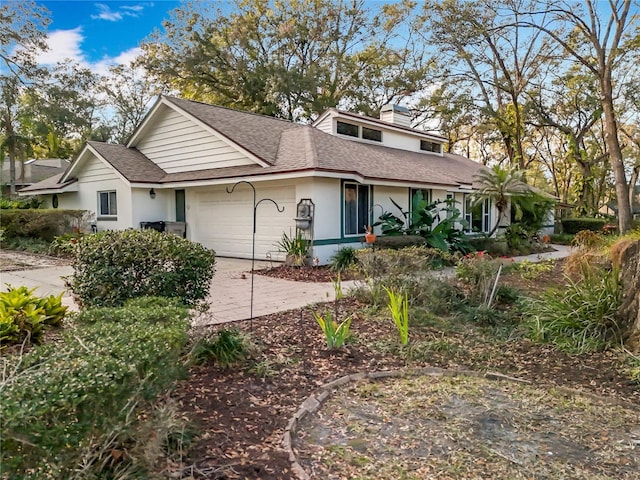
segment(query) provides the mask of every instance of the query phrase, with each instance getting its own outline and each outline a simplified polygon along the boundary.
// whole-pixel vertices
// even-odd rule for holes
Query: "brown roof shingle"
[[[437,155],[403,150],[344,139],[328,134],[308,125],[301,125],[279,119],[171,97],[163,98],[188,113],[267,163],[266,167],[258,164],[174,173],[168,174],[136,149],[118,145],[93,142],[88,143],[96,151],[130,182],[159,183],[188,182],[305,171],[334,172],[357,175],[370,180],[383,180],[417,184],[432,184],[455,188],[460,185],[472,185],[474,175],[485,167],[462,156],[450,154]]]

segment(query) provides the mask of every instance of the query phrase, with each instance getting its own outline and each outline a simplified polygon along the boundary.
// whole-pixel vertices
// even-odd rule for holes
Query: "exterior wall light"
[[[150,188],[149,195],[151,199],[155,199],[156,197],[156,193],[154,189],[152,188],[151,190]]]

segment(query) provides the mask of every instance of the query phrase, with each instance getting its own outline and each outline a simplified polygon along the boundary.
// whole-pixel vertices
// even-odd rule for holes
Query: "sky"
[[[51,65],[66,58],[73,59],[97,73],[106,73],[108,66],[117,63],[128,63],[140,53],[139,44],[155,29],[161,29],[162,20],[169,18],[169,12],[181,4],[179,0],[128,1],[124,0],[113,1],[77,0],[35,0],[49,10],[51,22],[48,27],[48,37],[49,50],[40,56],[39,63]]]

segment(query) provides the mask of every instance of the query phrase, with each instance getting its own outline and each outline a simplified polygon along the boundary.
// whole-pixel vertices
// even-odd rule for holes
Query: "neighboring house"
[[[24,162],[16,161],[16,190],[38,183],[55,175],[63,173],[70,166],[70,160],[56,158],[54,159],[31,159]],[[1,173],[1,181],[2,195],[9,195],[10,191],[10,163],[7,158],[2,164]]]
[[[633,194],[632,199],[632,203],[631,207],[633,219],[638,220],[640,219],[640,185],[635,185]],[[608,203],[600,208],[599,212],[606,215],[617,216],[618,212],[617,205],[617,200],[613,200]]]
[[[284,233],[295,233],[296,217],[310,214],[313,218],[304,234],[313,239],[313,255],[325,264],[334,252],[345,244],[361,248],[366,225],[372,224],[384,210],[400,215],[390,198],[408,211],[412,194],[419,188],[432,200],[455,198],[464,216],[481,231],[488,231],[496,213],[488,201],[472,209],[468,199],[473,190],[473,176],[482,166],[464,157],[443,152],[444,138],[410,128],[408,110],[398,106],[384,107],[379,120],[329,108],[311,125],[302,125],[274,118],[171,97],[161,97],[125,145],[88,142],[75,161],[63,174],[23,189],[21,195],[40,194],[61,208],[85,209],[95,212],[97,230],[139,228],[141,222],[164,220],[186,222],[186,237],[213,249],[221,256],[250,258],[252,250],[253,194],[248,184],[238,184],[232,194],[227,192],[238,181],[250,181],[256,188],[256,202],[269,197],[285,210],[280,214],[271,202],[260,202],[256,212],[256,258],[283,259],[275,245]]]

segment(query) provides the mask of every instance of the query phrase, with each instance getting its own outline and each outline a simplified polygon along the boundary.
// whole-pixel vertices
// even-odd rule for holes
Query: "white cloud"
[[[82,32],[82,27],[77,27],[70,30],[56,30],[48,34],[47,42],[49,49],[38,56],[37,60],[39,64],[50,65],[57,63],[68,58],[74,59],[80,63],[84,63],[84,55],[80,46],[84,39]]]
[[[91,15],[91,19],[98,19],[115,22],[115,21],[119,21],[123,19],[122,13],[116,11],[116,12],[112,11],[108,5],[98,3],[94,5],[98,8],[99,12],[97,15]]]
[[[91,15],[91,19],[104,20],[114,22],[121,21],[125,16],[130,17],[139,17],[145,7],[145,4],[131,5],[123,5],[114,11],[107,4],[97,3],[95,5],[98,10],[98,14]]]
[[[102,75],[108,74],[108,67],[119,64],[123,64],[127,65],[143,52],[139,47],[135,47],[120,53],[120,54],[114,57],[106,57],[99,61],[88,66],[92,72]]]

